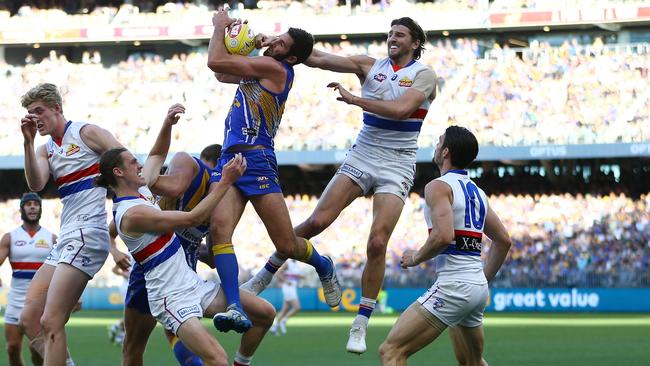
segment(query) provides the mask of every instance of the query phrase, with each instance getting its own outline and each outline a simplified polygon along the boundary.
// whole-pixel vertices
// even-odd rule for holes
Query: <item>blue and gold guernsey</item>
[[[247,162],[247,169],[242,177],[233,184],[247,197],[282,192],[279,181],[277,165],[274,149],[274,139],[280,124],[289,92],[293,86],[294,72],[293,67],[283,63],[287,76],[282,93],[274,93],[263,87],[257,79],[242,79],[237,90],[232,104],[225,122],[223,152],[212,177],[212,181],[220,181],[222,167],[234,157],[235,152],[241,152]],[[247,150],[246,147],[260,147]]]
[[[190,211],[209,193],[210,179],[212,170],[199,159],[195,157],[194,158],[200,169],[193,179],[188,188],[181,197],[177,198],[162,197],[158,203],[162,210]],[[209,231],[208,223],[207,222],[199,226],[188,228],[176,231],[175,233],[180,240],[186,254],[188,264],[195,271],[198,259],[198,249],[204,237],[206,237]]]
[[[252,146],[259,145],[272,149],[274,145],[274,139],[280,124],[288,95],[293,83],[294,71],[292,66],[283,63],[287,73],[284,90],[278,94],[272,92],[263,87],[258,80],[245,78],[241,80],[225,122],[223,151],[229,152],[231,147],[237,145],[247,145]]]

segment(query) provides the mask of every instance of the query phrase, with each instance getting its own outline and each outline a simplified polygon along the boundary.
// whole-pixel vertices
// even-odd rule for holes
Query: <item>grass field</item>
[[[491,365],[588,365],[592,366],[605,365],[625,366],[648,365],[650,357],[650,314],[491,314],[486,315],[485,326],[486,339],[485,356]],[[344,352],[348,329],[353,317],[351,314],[308,313],[299,315],[288,322],[288,335],[276,336],[269,334],[255,356],[254,364],[260,366],[327,365],[379,365],[377,349],[395,320],[395,316],[373,316],[368,335],[368,352],[360,357]],[[107,341],[107,328],[121,316],[119,312],[84,311],[73,316],[68,326],[68,335],[73,358],[78,366],[95,365],[120,365],[120,349]],[[409,365],[455,365],[449,337],[444,335],[433,344],[424,349],[410,359]],[[145,364],[159,366],[176,364],[159,326],[152,336],[145,357]],[[232,359],[240,337],[234,334],[218,334],[214,332]],[[7,365],[6,353],[0,357],[0,365]]]

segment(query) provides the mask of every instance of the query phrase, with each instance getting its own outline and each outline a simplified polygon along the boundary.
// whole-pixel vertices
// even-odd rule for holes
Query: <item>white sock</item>
[[[250,365],[252,360],[253,356],[248,357],[244,356],[238,351],[237,351],[235,356],[234,361],[242,365]]]
[[[75,366],[75,365],[71,357],[72,356],[68,356],[66,359],[66,366]]]
[[[274,267],[279,269],[286,261],[286,259],[281,258],[277,252],[274,252],[271,256],[268,261]],[[270,272],[266,267],[263,267],[257,274],[258,277],[265,281],[265,283],[270,283],[275,273]]]
[[[366,328],[367,328],[368,324],[369,318],[366,317],[361,315],[356,315],[356,316],[353,322],[353,325],[360,325]]]

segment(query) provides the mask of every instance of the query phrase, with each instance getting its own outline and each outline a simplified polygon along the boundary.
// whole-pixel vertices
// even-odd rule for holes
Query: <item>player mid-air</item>
[[[423,29],[409,17],[392,20],[387,40],[388,56],[382,59],[377,59],[364,55],[345,57],[314,50],[305,62],[307,66],[338,72],[356,74],[362,85],[362,97],[354,96],[337,83],[329,84],[341,94],[338,100],[363,108],[363,127],[342,165],[321,196],[315,210],[308,219],[296,227],[296,235],[309,239],[317,235],[331,225],[345,207],[357,198],[369,193],[373,193],[373,219],[367,244],[367,260],[362,276],[362,295],[357,316],[353,322],[346,348],[350,352],[360,354],[366,351],[367,326],[383,282],[388,241],[398,221],[406,198],[413,184],[416,162],[417,141],[422,124],[435,94],[436,85],[434,72],[427,66],[417,61],[423,51],[426,38]],[[270,282],[273,275],[287,257],[276,251],[261,271],[243,287],[255,293],[261,292]]]
[[[241,154],[247,159],[248,169],[226,194],[213,213],[210,224],[214,262],[222,282],[222,287],[229,305],[228,311],[215,317],[215,326],[222,331],[234,330],[240,332],[245,331],[250,325],[239,302],[238,265],[232,241],[233,232],[243,213],[246,203],[250,201],[264,224],[275,247],[284,257],[293,258],[313,266],[320,278],[328,305],[335,306],[340,303],[341,293],[332,259],[319,254],[309,241],[295,234],[280,185],[274,147],[274,138],[279,127],[287,98],[293,84],[294,66],[303,62],[312,52],[314,39],[310,34],[300,29],[292,28],[277,37],[258,36],[259,47],[268,47],[262,56],[251,57],[229,54],[224,44],[225,29],[237,24],[237,20],[230,18],[225,10],[221,10],[213,18],[214,32],[209,46],[208,57],[208,67],[217,74],[219,81],[239,84],[233,102],[226,118],[222,156],[214,174],[216,181],[224,164],[236,154]]]

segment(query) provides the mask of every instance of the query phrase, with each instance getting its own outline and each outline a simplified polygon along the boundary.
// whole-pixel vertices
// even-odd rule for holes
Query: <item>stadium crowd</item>
[[[624,194],[504,194],[490,195],[490,204],[499,215],[512,236],[514,244],[502,269],[492,285],[499,287],[553,287],[576,286],[599,287],[630,287],[650,285],[650,195],[644,193],[638,200]],[[312,240],[320,252],[332,255],[336,262],[342,286],[358,287],[365,258],[366,240],[372,216],[372,200],[363,198],[356,201],[326,231]],[[407,201],[398,224],[391,238],[387,255],[386,287],[430,286],[434,279],[435,266],[432,260],[407,271],[398,267],[403,250],[420,247],[427,237],[427,228],[423,218],[424,199],[414,192]],[[273,246],[260,220],[249,204],[233,238],[240,265],[240,281],[246,280],[262,266],[273,250]],[[286,196],[285,198],[295,225],[309,216],[317,202],[317,197],[304,195]],[[18,200],[9,200],[0,204],[0,232],[7,232],[19,224]],[[42,225],[57,232],[61,207],[60,200],[44,200]],[[121,280],[111,272],[112,262],[110,256],[104,267],[90,284],[96,286],[118,286]],[[306,271],[302,286],[319,286],[319,281],[313,271]],[[216,276],[216,272],[203,265],[199,272],[205,277]],[[5,264],[1,271],[3,281],[7,282],[10,275],[9,266]],[[485,243],[484,256],[489,252],[489,243]]]
[[[510,49],[493,49],[483,57],[485,45],[474,39],[438,40],[427,45],[422,61],[437,71],[440,91],[425,120],[419,141],[420,146],[431,147],[442,129],[451,123],[464,125],[475,131],[481,145],[517,145],[632,142],[649,141],[647,106],[650,101],[648,70],[650,63],[650,47],[647,43],[630,46],[606,45],[598,38],[591,44],[582,46],[568,41],[558,47],[535,43],[519,54]],[[218,83],[206,65],[206,51],[200,50],[187,54],[175,55],[167,59],[147,53],[134,54],[116,64],[104,65],[100,52],[86,52],[78,63],[69,62],[66,57],[53,51],[44,60],[34,60],[31,56],[20,66],[0,63],[0,107],[9,112],[0,116],[0,155],[19,155],[22,151],[20,140],[14,138],[22,112],[15,97],[40,81],[48,81],[63,86],[66,118],[91,121],[114,132],[119,140],[136,152],[144,152],[152,144],[165,111],[172,102],[183,102],[187,109],[182,128],[174,136],[172,149],[190,151],[222,139],[224,119],[231,101],[234,86]],[[335,95],[325,87],[329,81],[339,81],[357,95],[361,87],[354,76],[330,73],[300,65],[276,142],[276,150],[345,149],[351,145],[361,125],[362,110],[336,101]],[[386,54],[385,43],[374,42],[356,43],[343,41],[335,43],[318,43],[317,48],[341,54],[366,54],[380,58]],[[88,80],[94,80],[90,89]]]

